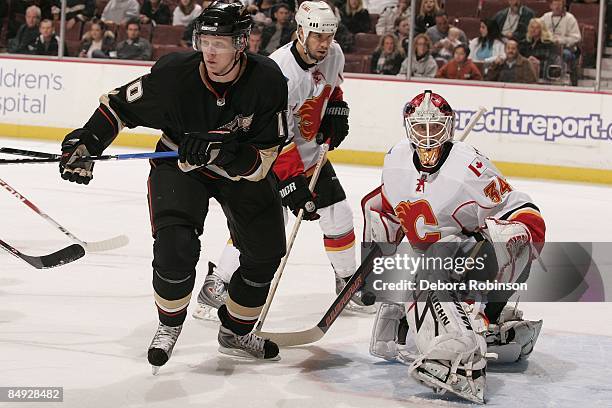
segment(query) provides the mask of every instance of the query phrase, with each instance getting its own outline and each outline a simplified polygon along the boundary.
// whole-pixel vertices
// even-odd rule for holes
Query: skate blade
[[[482,396],[470,394],[455,389],[450,385],[441,381],[435,377],[417,370],[412,371],[412,375],[416,380],[433,389],[438,394],[442,395],[447,391],[455,395],[472,402],[479,404],[485,404],[484,397],[484,392]]]
[[[258,358],[243,350],[231,348],[227,348],[220,345],[218,351],[223,354],[234,358],[239,361],[256,361],[267,362],[278,361],[281,359],[280,354],[273,358],[266,359],[262,358]]]
[[[192,315],[193,318],[200,320],[208,321],[219,322],[217,311],[218,309],[208,305],[198,304]]]

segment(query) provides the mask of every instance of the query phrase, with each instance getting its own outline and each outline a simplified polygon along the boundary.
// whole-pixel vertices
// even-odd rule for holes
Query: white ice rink
[[[123,233],[130,237],[130,245],[108,253],[90,253],[74,263],[54,269],[37,270],[4,252],[0,252],[0,386],[64,386],[64,402],[55,404],[62,407],[228,407],[235,408],[258,407],[362,407],[465,406],[469,404],[450,397],[440,398],[407,376],[407,366],[380,361],[367,354],[372,318],[345,312],[321,341],[309,346],[281,350],[282,360],[275,363],[238,362],[217,354],[217,325],[188,318],[172,358],[154,378],[145,354],[158,323],[151,287],[152,247],[146,197],[147,161],[96,163],[94,181],[88,187],[61,181],[56,165],[0,166],[0,177],[83,240],[99,240]],[[491,407],[612,407],[612,308],[610,304],[531,304],[521,304],[527,318],[545,320],[537,347],[527,363],[504,366],[489,365],[487,399]],[[303,329],[316,323],[333,298],[333,274],[323,249],[320,230],[315,223],[303,223],[266,324],[266,330]],[[530,194],[547,221],[547,241],[611,241],[612,221],[612,187],[510,179],[514,186]],[[2,189],[0,193],[0,238],[29,254],[40,255],[70,244],[67,238]],[[354,210],[356,231],[359,237],[362,223],[358,206],[361,197],[378,185],[381,169],[337,165],[337,172]],[[207,260],[216,261],[228,236],[220,206],[212,200],[202,239],[202,253],[195,294],[203,281]],[[23,147],[57,153],[58,144],[0,139],[0,146]],[[14,403],[5,406],[54,406],[38,403]]]

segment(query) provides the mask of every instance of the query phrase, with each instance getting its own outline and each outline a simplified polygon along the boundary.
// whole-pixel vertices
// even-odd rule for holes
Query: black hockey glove
[[[297,216],[297,214],[300,209],[304,209],[303,219],[310,221],[319,219],[321,217],[317,214],[316,195],[309,190],[306,177],[302,175],[299,175],[280,182],[280,193],[283,205],[287,207]]]
[[[85,128],[79,128],[69,133],[65,138],[61,145],[62,155],[59,165],[60,174],[62,178],[69,181],[87,185],[93,178],[93,173],[94,161],[81,160],[81,158],[93,155],[100,155],[103,151],[103,145],[97,137],[89,130]]]
[[[321,144],[325,142],[325,140],[330,139],[330,150],[337,148],[342,142],[348,134],[349,130],[348,118],[349,112],[349,108],[346,102],[342,101],[330,101],[327,106],[319,130],[320,133],[317,136],[317,143]]]
[[[211,164],[215,164],[222,167],[234,160],[239,146],[235,132],[224,129],[219,129],[206,132],[194,132],[186,133],[183,141],[179,147],[179,161],[183,163],[187,163],[191,165],[200,166]]]

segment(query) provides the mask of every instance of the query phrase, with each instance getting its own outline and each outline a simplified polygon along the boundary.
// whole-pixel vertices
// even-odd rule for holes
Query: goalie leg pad
[[[399,355],[398,348],[398,333],[400,325],[400,321],[405,314],[404,306],[397,303],[381,303],[376,315],[374,322],[369,350],[371,355],[390,361],[396,361]]]
[[[484,337],[474,331],[472,322],[474,317],[466,312],[463,304],[457,301],[441,303],[435,291],[421,293],[420,299],[412,305],[407,314],[409,327],[414,336],[420,356],[410,365],[410,373],[414,378],[437,391],[442,393],[449,391],[465,399],[479,403],[484,403],[486,359],[485,361],[486,345]]]

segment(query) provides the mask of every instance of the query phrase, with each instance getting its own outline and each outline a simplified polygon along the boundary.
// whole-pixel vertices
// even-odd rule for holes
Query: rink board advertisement
[[[593,181],[612,182],[612,112],[603,108],[612,104],[612,95],[588,92],[523,89],[512,87],[461,85],[443,83],[409,82],[387,77],[382,78],[349,76],[345,79],[343,90],[350,107],[350,134],[334,157],[339,161],[367,164],[381,164],[384,153],[405,136],[402,118],[402,107],[415,95],[427,88],[440,93],[449,101],[456,112],[456,128],[462,130],[481,105],[488,110],[466,140],[498,163],[512,164],[514,169],[522,169],[521,176],[533,165],[542,165],[533,177],[546,178],[555,170],[564,169],[565,178],[578,179],[579,174],[599,174]],[[99,95],[149,72],[150,64],[125,64],[120,62],[106,63],[0,58],[0,134],[7,136],[60,139],[67,129],[82,126],[97,106]],[[132,135],[119,137],[118,144],[136,146],[153,146],[158,131],[138,128],[129,131]],[[501,169],[509,174],[507,167]]]

